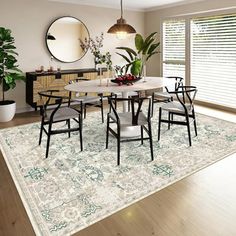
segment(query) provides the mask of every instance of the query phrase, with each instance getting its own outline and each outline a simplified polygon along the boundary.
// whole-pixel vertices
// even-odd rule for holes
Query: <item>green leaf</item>
[[[15,49],[17,48],[13,45],[9,44],[5,45],[3,45],[2,48],[5,49]]]
[[[126,47],[116,47],[116,49],[118,49],[125,50],[125,51],[130,53],[134,55],[135,56],[137,56],[137,54],[133,49]]]
[[[153,38],[149,40],[148,43],[144,44],[143,53],[145,56],[149,48],[154,41],[156,39]]]
[[[4,93],[5,92],[9,90],[11,88],[9,84],[5,84],[7,83],[3,81],[3,86],[2,84],[3,88]]]
[[[9,41],[13,40],[13,37],[11,35],[11,30],[10,29],[6,29],[2,27],[0,27],[0,41]]]
[[[10,54],[18,55],[18,53],[13,50],[11,50],[7,49],[6,52]]]
[[[154,52],[150,54],[149,54],[146,60],[147,62],[149,58],[155,54],[159,53],[158,52]]]
[[[130,63],[125,65],[126,71],[125,69],[125,74],[127,74],[129,69],[132,64],[133,63]]]
[[[136,76],[140,75],[141,71],[141,69],[142,63],[140,59],[135,60],[132,64],[131,69],[131,74],[135,75]]]
[[[14,80],[11,75],[12,74],[7,74],[7,76],[6,74],[4,78],[5,80],[5,81],[9,86]]]
[[[160,44],[160,42],[159,42],[155,44],[152,44],[148,50],[147,54],[149,54],[153,53]]]
[[[116,53],[122,57],[129,63],[131,62],[126,56],[120,53]]]
[[[139,54],[142,50],[144,45],[144,41],[142,36],[140,34],[136,34],[135,39],[135,44],[136,48],[138,51]]]
[[[152,38],[156,38],[155,37],[157,33],[158,32],[154,32],[152,33],[145,39],[144,44],[147,45]]]

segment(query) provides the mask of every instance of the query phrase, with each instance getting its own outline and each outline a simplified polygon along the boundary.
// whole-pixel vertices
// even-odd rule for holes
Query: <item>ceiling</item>
[[[186,4],[194,2],[205,1],[203,0],[123,0],[123,7],[126,9],[140,11],[147,11],[168,7],[173,6]],[[47,0],[50,1],[57,2],[72,3],[82,5],[86,5],[111,8],[116,8],[116,9],[120,8],[120,0]]]

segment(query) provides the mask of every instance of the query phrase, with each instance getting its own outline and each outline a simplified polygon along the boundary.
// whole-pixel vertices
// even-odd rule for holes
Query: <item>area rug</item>
[[[172,126],[168,132],[166,124],[162,126],[161,142],[157,142],[157,116],[153,120],[154,152],[155,160],[151,163],[149,144],[147,140],[142,147],[141,142],[121,143],[121,166],[116,166],[116,140],[110,136],[109,150],[105,150],[105,124],[101,124],[100,114],[96,112],[89,114],[84,122],[83,134],[84,144],[84,151],[80,153],[79,135],[75,132],[69,140],[66,134],[52,136],[49,157],[45,159],[46,134],[43,136],[42,145],[38,147],[39,123],[36,123],[0,130],[0,144],[3,155],[35,231],[36,235],[54,235],[63,236],[70,235],[88,226],[173,183],[231,154],[236,152],[236,124],[222,120],[198,114],[197,118],[198,124],[198,136],[192,138],[193,147],[189,147],[186,126]]]

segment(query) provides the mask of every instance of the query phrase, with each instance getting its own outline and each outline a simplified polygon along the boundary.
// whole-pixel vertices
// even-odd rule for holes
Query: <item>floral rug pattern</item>
[[[44,134],[41,146],[38,146],[39,128],[41,124],[37,123],[0,130],[0,146],[7,164],[23,202],[35,231],[37,235],[70,235],[159,190],[215,162],[236,151],[236,124],[203,115],[197,114],[198,128],[198,134],[196,138],[192,128],[192,147],[188,146],[187,128],[183,126],[171,126],[170,131],[163,123],[160,143],[157,140],[157,116],[153,120],[154,154],[155,160],[151,163],[149,141],[144,141],[144,146],[139,142],[121,143],[121,166],[116,166],[116,140],[110,136],[109,148],[105,150],[105,124],[101,124],[100,114],[95,112],[89,114],[84,122],[83,131],[84,151],[80,152],[79,137],[78,133],[73,133],[70,139],[64,134],[52,136],[49,155],[48,159],[45,159],[46,135]]]

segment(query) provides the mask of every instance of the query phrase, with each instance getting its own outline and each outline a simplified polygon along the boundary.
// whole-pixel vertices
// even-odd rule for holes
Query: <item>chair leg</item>
[[[130,108],[131,104],[130,103],[130,99],[128,102],[128,112],[130,112]]]
[[[158,130],[158,142],[160,139],[161,125],[161,117],[162,113],[162,109],[160,106],[159,111],[159,117]]]
[[[83,106],[83,102],[81,100],[80,105],[81,118],[83,118],[83,111],[84,107]]]
[[[84,120],[86,117],[86,104],[84,104]]]
[[[168,122],[169,120],[168,125],[168,131],[170,129],[170,125],[171,117],[171,112],[168,112]]]
[[[151,123],[149,121],[148,125],[149,135],[150,144],[151,158],[152,162],[154,159],[153,151],[153,147],[152,132]]]
[[[192,111],[194,123],[195,134],[197,137],[197,129],[196,120],[195,111],[194,110]]]
[[[80,139],[80,143],[81,151],[83,151],[83,145],[82,132],[82,125],[83,127],[82,120],[82,116],[79,116],[79,124],[80,128],[79,126],[80,130],[79,128]]]
[[[154,92],[152,95],[152,99],[151,108],[152,108],[151,117],[153,117],[154,109]]]
[[[103,104],[103,100],[101,98],[101,113],[102,119],[102,123],[104,123],[104,117]]]
[[[191,146],[191,137],[190,126],[189,117],[187,113],[186,115],[187,128],[188,132],[189,142],[189,146]]]
[[[50,140],[51,134],[51,129],[52,125],[50,124],[49,123],[48,134],[47,140],[46,153],[46,159],[48,157],[49,151]]]
[[[141,143],[143,146],[143,126],[142,125],[140,126],[141,130]]]
[[[71,126],[70,125],[70,119],[67,120],[68,129],[70,130]],[[69,130],[68,135],[69,139],[71,136],[71,132]]]
[[[41,145],[42,136],[43,130],[43,125],[44,121],[42,119],[41,123],[40,132],[39,141],[39,145]]]
[[[120,163],[120,127],[117,127],[117,164],[119,167]]]
[[[110,119],[109,121],[109,117],[107,114],[107,124],[106,137],[106,149],[108,149],[109,135],[109,125]]]

